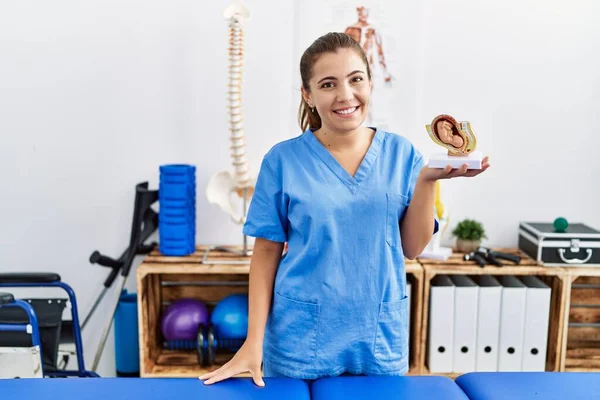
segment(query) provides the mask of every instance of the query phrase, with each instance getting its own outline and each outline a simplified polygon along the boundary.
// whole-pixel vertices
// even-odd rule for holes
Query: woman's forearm
[[[281,258],[283,247],[283,243],[279,243],[257,238],[254,245],[249,274],[249,315],[247,340],[261,346],[264,338],[264,331],[272,299],[273,286],[278,264]]]
[[[414,191],[413,196],[400,227],[403,251],[405,256],[410,259],[416,258],[424,249],[431,239],[434,227],[434,212],[435,190],[436,180],[427,180],[419,175]]]

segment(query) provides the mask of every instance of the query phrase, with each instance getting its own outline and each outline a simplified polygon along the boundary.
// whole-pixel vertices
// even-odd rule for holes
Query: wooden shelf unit
[[[566,268],[568,288],[566,309],[568,310],[563,325],[563,339],[560,364],[562,371],[573,371],[595,372],[600,371],[600,267],[571,267]]]
[[[249,264],[243,265],[233,264],[242,261],[249,261],[250,257],[241,257],[228,252],[214,250],[210,252],[209,259],[232,262],[232,264],[214,265],[203,264],[202,259],[207,246],[198,246],[194,254],[182,257],[163,256],[156,250],[147,256],[137,270],[138,304],[138,318],[140,357],[140,377],[195,377],[217,369],[231,358],[234,353],[218,355],[216,365],[206,368],[200,366],[195,352],[191,350],[166,350],[161,342],[160,321],[163,310],[169,302],[179,298],[193,298],[206,302],[210,309],[221,299],[232,293],[247,293],[248,286],[243,284],[248,282]],[[421,372],[418,367],[421,356],[420,337],[422,330],[423,269],[417,261],[406,260],[407,280],[411,281],[411,326],[409,366],[409,375],[417,375]],[[202,286],[201,282],[221,282],[214,286]]]
[[[202,264],[205,247],[198,247],[194,254],[185,257],[163,256],[156,250],[149,254],[137,269],[140,361],[140,377],[196,377],[220,367],[230,358],[226,354],[218,355],[214,366],[207,368],[200,367],[195,350],[167,350],[162,344],[160,321],[163,310],[169,302],[181,298],[193,298],[205,302],[210,310],[221,299],[230,294],[247,292],[249,265],[228,264],[218,265]],[[237,262],[251,259],[222,251],[211,251],[210,259]],[[215,281],[217,285],[203,286]]]
[[[419,259],[424,271],[424,279],[422,305],[422,327],[420,347],[421,349],[419,367],[422,375],[431,375],[427,363],[428,353],[429,297],[431,280],[437,275],[465,275],[469,276],[484,275],[510,275],[519,276],[532,275],[538,277],[551,287],[550,321],[546,365],[546,371],[560,371],[560,367],[563,341],[563,322],[566,314],[568,283],[565,271],[561,268],[553,268],[543,267],[538,264],[526,254],[516,249],[494,249],[502,252],[519,255],[523,258],[518,266],[508,261],[503,261],[505,265],[501,267],[490,265],[481,268],[474,262],[463,260],[464,253],[456,252],[446,261]],[[453,373],[438,373],[434,375],[442,375],[454,378],[461,374]]]
[[[411,282],[410,363],[409,375],[431,375],[427,366],[427,349],[430,281],[437,274],[538,276],[552,288],[550,322],[546,371],[600,371],[600,267],[543,267],[525,254],[515,249],[495,249],[523,256],[521,264],[516,266],[507,261],[504,267],[487,266],[482,269],[473,262],[462,261],[463,254],[455,252],[448,261],[421,259],[413,261],[406,260],[407,280]],[[140,361],[140,376],[145,377],[195,377],[217,368],[228,360],[231,355],[224,354],[217,356],[217,365],[209,368],[200,368],[195,352],[182,350],[167,350],[161,345],[160,318],[165,306],[174,299],[185,297],[197,298],[208,303],[209,308],[222,298],[232,293],[247,292],[249,264],[241,265],[235,263],[249,258],[239,257],[227,252],[212,251],[209,258],[233,262],[225,265],[209,265],[201,263],[206,246],[199,246],[194,254],[184,257],[163,256],[156,251],[149,254],[137,270]],[[203,281],[221,282],[214,286],[200,286]],[[455,378],[457,374],[449,373],[443,375]]]

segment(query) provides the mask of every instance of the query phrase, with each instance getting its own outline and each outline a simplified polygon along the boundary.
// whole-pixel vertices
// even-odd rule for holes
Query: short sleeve
[[[287,242],[287,210],[282,189],[282,182],[268,163],[266,159],[263,159],[249,207],[246,220],[243,229],[243,234],[253,237],[262,238],[277,242]]]
[[[415,156],[415,159],[411,173],[409,188],[407,193],[409,204],[412,199],[417,180],[421,171],[424,166],[425,168],[425,162],[423,156],[417,152]],[[434,208],[432,211],[434,215],[434,222],[433,235],[439,231],[439,222],[437,216],[437,211],[434,204]]]

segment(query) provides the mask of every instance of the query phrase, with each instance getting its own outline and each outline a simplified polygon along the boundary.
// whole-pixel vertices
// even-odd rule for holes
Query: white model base
[[[453,254],[452,248],[446,247],[438,247],[437,249],[433,250],[426,248],[423,252],[419,257],[420,258],[445,261]]]
[[[450,156],[445,153],[443,154],[436,154],[431,157],[428,164],[429,168],[437,168],[444,169],[447,165],[451,165],[455,169],[460,168],[463,164],[467,164],[468,169],[481,169],[483,157],[481,152],[474,152],[470,154],[465,156]]]

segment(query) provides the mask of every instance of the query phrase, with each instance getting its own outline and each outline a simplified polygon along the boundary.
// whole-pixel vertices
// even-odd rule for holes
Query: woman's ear
[[[304,99],[307,104],[312,107],[311,96],[309,92],[304,89],[306,88],[302,87],[301,86],[301,91],[303,99]]]

